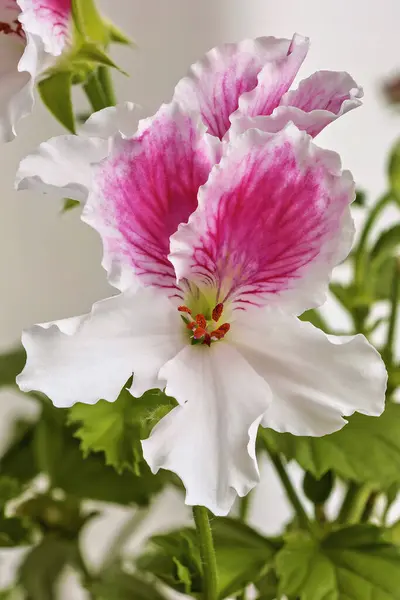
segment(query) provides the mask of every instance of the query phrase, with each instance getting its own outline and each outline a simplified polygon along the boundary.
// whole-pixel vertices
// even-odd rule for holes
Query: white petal
[[[0,54],[1,58],[0,71],[0,142],[6,142],[12,140],[16,134],[16,126],[20,119],[29,114],[32,110],[34,102],[33,92],[34,84],[34,78],[37,72],[38,52],[34,38],[29,35],[26,41],[14,35],[6,35],[0,34]]]
[[[387,376],[384,364],[379,354],[362,335],[344,338],[328,336],[308,323],[302,322],[294,317],[284,315],[276,310],[255,309],[240,316],[232,325],[230,334],[239,350],[252,366],[268,383],[272,390],[273,400],[263,419],[262,425],[282,432],[286,431],[298,435],[320,436],[331,433],[343,427],[346,422],[343,416],[349,416],[355,411],[378,417],[384,409]]]
[[[214,514],[220,515],[228,513],[237,494],[244,497],[260,480],[255,454],[255,440],[259,423],[270,402],[270,390],[266,383],[240,355],[236,350],[224,342],[218,342],[209,348],[205,346],[188,346],[161,369],[160,376],[167,381],[166,393],[176,398],[181,406],[174,409],[154,428],[149,438],[142,442],[145,459],[155,473],[161,468],[173,471],[180,477],[187,491],[186,504],[207,506]]]
[[[136,133],[141,115],[141,107],[131,102],[125,102],[114,106],[108,107],[92,114],[79,130],[79,134],[88,137],[99,137],[105,139],[113,136],[119,132],[125,137],[130,137]]]
[[[109,143],[108,139],[119,132],[128,135],[137,129],[138,117],[138,108],[133,104],[128,102],[119,106],[107,108],[93,114],[83,126],[80,132],[81,136],[65,135],[53,138],[41,144],[37,150],[22,160],[17,171],[16,182],[17,189],[31,189],[46,193],[52,192],[58,197],[66,197],[85,202],[91,188],[92,174],[92,165],[97,164],[108,155]]]
[[[23,333],[22,341],[27,353],[27,364],[16,380],[22,391],[36,390],[45,393],[57,407],[68,407],[77,402],[92,404],[101,398],[112,402],[117,398],[121,389],[134,372],[134,382],[130,391],[140,396],[146,389],[165,386],[158,378],[160,367],[178,353],[187,339],[184,337],[182,323],[178,312],[168,299],[150,289],[142,289],[136,293],[129,290],[122,294],[102,301],[95,304],[90,315],[37,326]]]

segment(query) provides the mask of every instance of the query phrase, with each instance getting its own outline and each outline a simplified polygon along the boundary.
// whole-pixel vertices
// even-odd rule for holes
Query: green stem
[[[117,104],[117,100],[115,94],[112,80],[109,67],[104,66],[100,66],[98,69],[98,77],[100,84],[102,88],[105,99],[108,106],[114,106]]]
[[[360,485],[353,482],[351,482],[346,496],[339,514],[338,521],[343,524],[355,524],[361,521],[369,499],[371,494],[374,490],[371,484]]]
[[[239,510],[239,519],[244,522],[247,520],[248,515],[250,507],[251,497],[251,492],[248,493],[248,494],[240,499]]]
[[[400,290],[399,280],[400,272],[400,259],[396,259],[393,274],[390,299],[391,301],[391,310],[390,314],[386,344],[382,352],[382,356],[385,361],[388,371],[392,367],[393,359],[393,354],[397,322]]]
[[[97,112],[98,111],[108,106],[104,95],[102,87],[96,73],[92,73],[89,77],[87,81],[83,84],[83,88],[85,92],[93,111]]]
[[[265,448],[274,466],[283,486],[287,496],[298,518],[299,524],[301,528],[306,529],[312,532],[312,526],[307,514],[288,475],[283,462],[279,455],[271,449],[268,442],[264,436],[262,436]]]
[[[218,600],[218,579],[216,558],[211,528],[208,511],[205,507],[199,506],[193,506],[193,515],[198,537],[203,569],[203,596],[204,600]]]
[[[355,256],[355,281],[358,288],[361,287],[364,280],[366,265],[367,267],[366,254],[366,248],[369,235],[376,220],[383,210],[392,199],[392,195],[388,193],[380,198],[370,212],[362,230]]]

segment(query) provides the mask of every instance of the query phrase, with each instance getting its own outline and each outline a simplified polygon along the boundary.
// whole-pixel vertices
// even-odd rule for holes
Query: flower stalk
[[[203,596],[204,600],[217,600],[218,596],[218,578],[216,558],[208,510],[204,507],[200,506],[193,506],[193,516],[196,527],[198,538],[203,569]]]

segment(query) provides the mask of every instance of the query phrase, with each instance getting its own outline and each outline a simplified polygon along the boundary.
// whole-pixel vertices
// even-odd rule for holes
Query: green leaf
[[[281,546],[280,540],[266,538],[238,520],[227,518],[216,518],[212,523],[214,543],[217,561],[219,585],[219,599],[234,595],[242,590],[249,582],[255,582],[266,574],[271,567],[276,552]],[[187,528],[175,531],[162,536],[155,536],[150,541],[151,548],[138,560],[138,567],[155,575],[168,585],[181,593],[197,594],[202,592],[201,564],[196,533],[193,529]]]
[[[23,420],[17,421],[14,425],[14,431],[12,436],[12,440],[0,458],[0,473],[4,474],[17,480],[21,483],[26,483],[33,479],[39,472],[35,459],[33,448],[33,442],[35,434],[35,425]]]
[[[389,255],[394,255],[398,249],[400,245],[400,224],[397,224],[385,230],[380,235],[372,249],[371,254],[371,260],[373,261],[380,258],[383,255],[384,258]]]
[[[0,547],[16,547],[20,545],[26,545],[31,543],[31,530],[20,518],[14,517],[7,518],[3,516],[0,516]]]
[[[119,565],[102,574],[100,581],[96,581],[90,588],[90,591],[97,600],[165,600],[165,597],[157,590],[153,584],[142,579],[135,575],[125,573]]]
[[[11,477],[7,475],[2,475],[0,478],[0,510],[4,509],[4,508],[9,501],[19,496],[23,492],[23,487],[19,481],[15,478]]]
[[[313,474],[315,478],[320,478],[330,470],[334,470],[340,477],[362,483],[366,482],[375,483],[383,487],[388,487],[392,484],[400,482],[400,404],[388,403],[385,412],[379,418],[356,414],[349,419],[349,424],[339,431],[333,434],[318,438],[294,436],[290,434],[282,434],[269,430],[263,430],[275,450],[284,454],[289,460],[294,459],[307,471]],[[366,459],[366,449],[368,449],[368,459]]]
[[[154,412],[163,407],[163,415],[174,407],[175,401],[167,396],[159,390],[150,390],[137,400],[124,388],[118,398],[113,404],[102,400],[94,405],[77,404],[70,410],[69,423],[78,423],[79,427],[74,435],[81,440],[81,448],[85,457],[91,452],[104,452],[107,465],[111,465],[120,473],[126,469],[130,470],[136,474],[140,474],[143,458],[140,440],[148,436],[149,423],[153,424]]]
[[[75,133],[75,122],[71,96],[72,80],[72,73],[68,71],[59,71],[51,74],[37,85],[43,102],[56,119],[70,132]]]
[[[278,579],[275,570],[271,569],[257,584],[257,589],[260,595],[257,596],[257,600],[275,600],[278,596]]]
[[[0,388],[6,386],[14,386],[16,385],[15,381],[16,377],[22,370],[25,364],[26,358],[26,354],[24,349],[22,346],[0,355]]]
[[[164,472],[156,476],[151,474],[150,470],[144,462],[141,467],[141,473],[140,477],[128,472],[118,475],[115,469],[105,464],[103,456],[98,453],[89,454],[85,459],[79,446],[79,442],[74,436],[74,429],[66,425],[66,411],[49,406],[44,407],[39,423],[36,427],[36,435],[34,441],[37,457],[41,464],[41,469],[49,475],[53,487],[61,488],[67,493],[78,497],[122,504],[136,504],[140,506],[147,506],[152,496],[160,491],[168,479],[168,474]]]
[[[108,27],[104,22],[98,10],[94,0],[72,0],[72,14],[75,26],[80,35],[85,38],[89,38],[92,42],[97,42],[103,45],[107,44],[109,40]]]
[[[121,30],[114,24],[110,21],[104,20],[103,22],[107,28],[110,41],[118,44],[134,46],[135,45],[133,41]]]
[[[19,570],[19,579],[20,583],[28,594],[29,600],[55,600],[56,596],[56,588],[58,581],[63,569],[70,560],[73,552],[73,543],[54,536],[46,536],[38,545],[32,549],[26,557]]]
[[[317,310],[312,309],[305,312],[300,316],[300,320],[307,322],[309,322],[316,327],[322,330],[323,331],[328,332],[328,329],[325,322],[320,314]]]
[[[78,200],[71,199],[69,198],[65,198],[62,210],[62,213],[64,213],[68,212],[73,209],[77,207],[81,204]]]
[[[365,600],[369,598],[379,600],[400,600],[400,555],[397,548],[385,542],[379,528],[367,525],[363,526],[357,525],[330,534],[321,542],[299,533],[290,537],[284,547],[278,554],[276,560],[277,572],[280,580],[279,587],[280,594],[304,600]]]
[[[88,42],[83,42],[79,47],[73,55],[72,59],[72,63],[90,62],[94,65],[101,65],[114,68],[120,70],[119,68],[103,50],[99,46],[94,43]]]
[[[396,198],[398,203],[400,203],[400,140],[393,147],[389,158],[388,171],[389,183],[392,190]]]

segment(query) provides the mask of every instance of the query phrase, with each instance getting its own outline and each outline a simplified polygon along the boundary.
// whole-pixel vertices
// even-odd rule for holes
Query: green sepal
[[[73,21],[77,31],[82,38],[86,38],[94,42],[102,44],[103,46],[107,45],[109,38],[108,27],[104,22],[94,0],[71,0],[71,5]]]
[[[64,213],[68,212],[73,209],[79,206],[81,203],[77,200],[69,198],[65,198],[63,202],[63,206],[61,212]]]
[[[43,102],[56,119],[71,133],[75,133],[75,121],[73,109],[71,93],[72,83],[72,72],[63,70],[57,71],[52,70],[47,77],[38,84],[38,88]]]
[[[107,20],[102,20],[107,28],[110,42],[116,43],[118,44],[131,46],[135,46],[134,41],[129,38],[126,34],[113,23]]]

